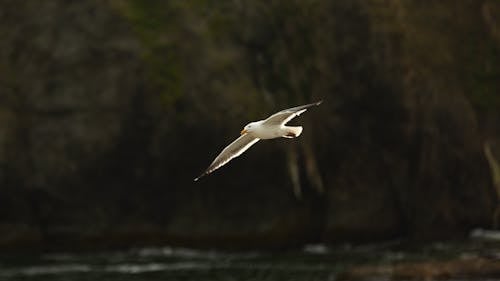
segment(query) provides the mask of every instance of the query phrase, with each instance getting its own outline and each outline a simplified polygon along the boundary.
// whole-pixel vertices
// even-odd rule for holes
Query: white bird
[[[240,155],[261,139],[270,139],[282,137],[289,138],[294,138],[299,136],[303,129],[301,126],[285,126],[285,124],[297,116],[306,111],[309,107],[316,106],[322,103],[322,101],[318,101],[318,102],[295,107],[280,111],[263,120],[252,122],[246,125],[240,133],[240,137],[227,146],[222,151],[201,175],[194,179],[195,182],[202,177],[211,173],[224,165],[234,158]]]

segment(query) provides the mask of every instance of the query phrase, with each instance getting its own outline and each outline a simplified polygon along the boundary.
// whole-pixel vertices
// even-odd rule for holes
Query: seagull
[[[240,137],[224,148],[221,152],[210,165],[201,175],[193,180],[197,181],[202,177],[207,175],[220,168],[234,158],[238,157],[261,139],[271,139],[283,137],[286,138],[297,138],[302,132],[303,128],[300,126],[285,126],[285,124],[294,118],[305,112],[308,108],[319,105],[323,102],[321,101],[291,108],[280,111],[263,120],[252,122],[246,125],[240,133]]]

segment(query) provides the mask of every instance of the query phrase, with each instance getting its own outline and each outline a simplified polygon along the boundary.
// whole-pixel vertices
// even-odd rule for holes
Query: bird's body
[[[250,135],[263,140],[266,139],[272,139],[281,137],[285,137],[289,138],[298,137],[302,131],[302,127],[298,126],[296,127],[286,126],[279,124],[274,124],[266,125],[264,119],[259,121],[253,122],[250,124],[255,125],[254,130],[245,132]]]
[[[299,136],[302,132],[303,128],[300,126],[285,126],[285,124],[295,117],[306,111],[310,107],[321,104],[322,100],[318,102],[299,106],[283,110],[272,115],[266,119],[249,123],[244,128],[241,132],[241,136],[226,147],[215,159],[205,172],[195,179],[195,181],[204,176],[209,174],[217,169],[221,167],[232,159],[240,155],[258,141],[262,139],[272,139],[281,137],[288,138],[294,138]]]

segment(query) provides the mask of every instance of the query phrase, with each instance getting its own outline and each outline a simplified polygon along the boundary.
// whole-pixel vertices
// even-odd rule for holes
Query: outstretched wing
[[[211,173],[224,165],[234,158],[239,156],[254,144],[261,139],[253,137],[248,134],[243,134],[238,138],[226,147],[221,152],[210,165],[201,175],[194,179],[195,182],[202,177]]]
[[[269,125],[283,125],[290,121],[292,119],[304,112],[310,107],[315,106],[316,106],[322,103],[322,101],[318,101],[318,102],[308,104],[291,108],[280,111],[276,113],[264,120],[264,124]]]

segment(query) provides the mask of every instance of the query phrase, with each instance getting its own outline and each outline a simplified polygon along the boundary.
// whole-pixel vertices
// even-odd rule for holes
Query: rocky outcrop
[[[391,265],[367,266],[361,266],[353,267],[339,274],[339,280],[365,280],[368,278],[387,278],[391,280],[413,280],[417,279],[432,280],[444,280],[454,278],[496,278],[500,273],[500,264],[495,260],[484,258],[465,258],[446,261],[418,262],[410,262],[398,263]]]

